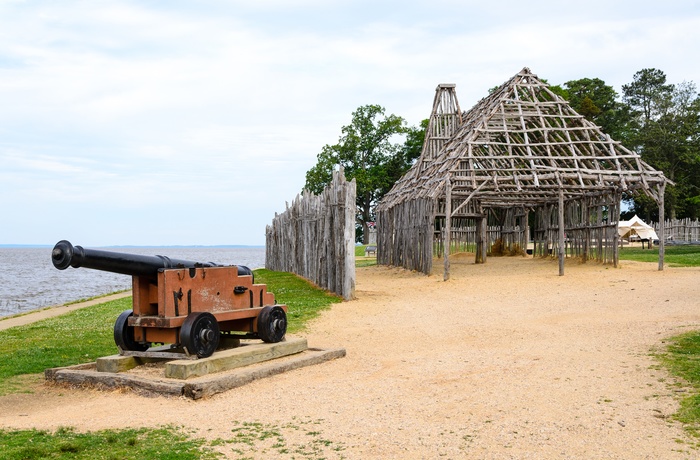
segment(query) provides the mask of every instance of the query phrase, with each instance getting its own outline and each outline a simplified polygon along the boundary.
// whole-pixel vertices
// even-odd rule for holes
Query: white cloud
[[[440,0],[429,3],[300,0],[293,2],[270,0],[261,2],[149,3],[116,0],[100,2],[0,2],[0,198],[4,213],[16,222],[35,222],[27,210],[49,214],[78,203],[99,219],[120,221],[118,233],[132,244],[159,244],[159,231],[139,223],[138,218],[167,222],[171,215],[219,219],[222,225],[209,232],[172,231],[173,244],[261,242],[265,224],[297,194],[323,145],[335,143],[354,109],[364,104],[379,104],[415,125],[429,115],[435,86],[443,82],[455,83],[463,110],[525,66],[555,84],[582,77],[598,77],[617,88],[645,66],[663,69],[672,81],[699,80],[695,46],[700,40],[700,13],[694,1],[675,2],[673,9],[650,2],[586,2],[585,7],[559,2],[502,2],[497,9],[484,2]],[[51,243],[54,229],[20,228],[1,236],[0,242]],[[242,212],[246,217],[244,230],[234,223]],[[123,241],[105,240],[100,244],[119,244]],[[230,217],[223,209],[238,210]]]

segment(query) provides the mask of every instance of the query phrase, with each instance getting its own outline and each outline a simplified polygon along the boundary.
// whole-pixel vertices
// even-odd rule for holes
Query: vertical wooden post
[[[345,248],[342,254],[345,267],[343,270],[342,285],[343,299],[348,300],[355,298],[355,288],[356,276],[354,252],[355,250],[355,216],[356,210],[354,205],[356,194],[356,181],[345,182],[345,187],[341,189],[343,196],[343,208],[344,212],[343,221],[344,243]],[[376,249],[379,250],[379,245]]]
[[[523,249],[527,255],[527,253],[529,242],[530,229],[529,222],[529,209],[523,207],[524,218],[523,216],[524,223],[523,221],[524,233],[523,238],[522,238],[524,246]],[[534,246],[533,248],[533,258],[534,256]]]
[[[559,193],[558,216],[559,249],[558,253],[559,265],[559,276],[563,276],[564,274],[565,241],[564,207],[564,193],[563,188],[560,188]]]
[[[582,209],[583,217],[582,219],[585,226],[584,228],[583,245],[583,260],[584,262],[588,261],[590,256],[591,234],[590,206],[589,200],[586,196],[582,200]]]
[[[665,219],[664,198],[665,184],[661,184],[659,187],[659,235],[658,233],[659,241],[659,247],[658,270],[663,272],[665,249]]]
[[[484,263],[485,255],[484,250],[484,246],[483,241],[486,237],[483,232],[482,228],[482,224],[485,220],[485,217],[483,215],[483,208],[479,205],[474,209],[477,209],[481,215],[481,217],[476,218],[475,233],[476,252],[475,257],[475,264],[479,264]]]
[[[489,221],[488,214],[488,210],[486,210],[479,204],[479,212],[481,215],[477,223],[477,227],[476,231],[477,235],[477,258],[476,263],[481,264],[486,264],[486,255],[489,251],[489,240],[488,225]]]
[[[618,229],[620,214],[620,205],[621,195],[618,191],[614,195],[614,205],[610,207],[614,209],[614,215],[613,217],[610,211],[608,214],[608,223],[609,227],[614,216],[618,223],[614,228],[613,241],[613,262],[614,268],[617,268],[619,263],[619,233]]]
[[[444,274],[443,278],[446,282],[450,276],[449,272],[450,268],[449,258],[451,242],[451,222],[452,204],[451,192],[452,188],[450,179],[448,175],[446,182],[445,222],[444,253]]]
[[[545,203],[543,207],[543,220],[544,242],[544,247],[542,253],[544,257],[549,257],[551,253],[550,252],[550,247],[553,246],[551,236],[550,225],[551,223],[552,207]]]

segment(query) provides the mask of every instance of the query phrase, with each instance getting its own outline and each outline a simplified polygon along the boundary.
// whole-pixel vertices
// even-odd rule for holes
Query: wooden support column
[[[545,203],[542,207],[542,228],[544,231],[544,249],[541,254],[545,257],[549,257],[551,253],[549,252],[549,248],[553,246],[552,239],[550,234],[549,227],[552,222],[552,207]]]
[[[475,264],[482,264],[486,262],[487,240],[488,239],[486,230],[487,226],[487,218],[482,207],[479,204],[478,210],[481,216],[476,219],[476,249]]]
[[[527,253],[529,242],[530,229],[529,224],[529,208],[523,208],[523,222],[524,232],[522,240],[523,240],[523,246],[522,248],[526,255]],[[534,246],[533,248],[533,257],[534,255]]]
[[[584,262],[588,261],[590,257],[591,233],[590,211],[589,202],[589,198],[585,197],[582,200],[583,223],[585,224],[584,232],[583,245],[583,253],[582,257]]]
[[[661,184],[659,187],[659,235],[658,233],[659,241],[658,271],[663,271],[665,250],[665,217],[664,200],[665,184]]]
[[[445,214],[445,225],[444,229],[445,233],[444,240],[444,275],[443,277],[444,281],[449,280],[450,274],[450,267],[449,258],[451,242],[451,226],[452,202],[451,191],[452,189],[449,175],[446,181]]]
[[[562,187],[559,191],[558,216],[558,223],[559,249],[558,253],[559,267],[559,276],[563,276],[564,274],[565,241],[564,207],[564,192]]]
[[[481,248],[482,258],[481,263],[485,263],[487,259],[488,247],[488,211],[480,207],[482,216],[480,223],[479,231],[481,236]]]
[[[611,208],[615,209],[615,217],[618,223],[614,228],[613,241],[614,250],[613,255],[613,262],[614,268],[617,268],[619,264],[619,241],[620,241],[618,228],[620,215],[620,205],[621,195],[618,191],[614,195],[615,204]],[[608,215],[608,220],[608,226],[613,216]]]

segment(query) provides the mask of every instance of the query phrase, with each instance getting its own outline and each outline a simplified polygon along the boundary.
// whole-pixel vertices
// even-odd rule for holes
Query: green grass
[[[90,362],[99,357],[117,353],[113,338],[114,323],[119,313],[132,307],[131,298],[128,297],[80,309],[64,315],[0,331],[0,396],[18,392],[29,392],[43,380],[44,369]],[[4,459],[143,459],[147,458],[170,459],[203,459],[220,457],[202,440],[188,438],[182,431],[168,427],[156,428],[113,430],[78,433],[68,427],[52,432],[33,430],[0,430],[0,456]],[[274,293],[277,302],[288,305],[288,329],[290,333],[302,331],[309,320],[317,316],[319,312],[342,299],[316,287],[296,275],[265,270],[255,270],[256,282],[267,284],[268,290]],[[319,458],[318,450],[303,446],[306,452],[298,452],[296,458]]]
[[[364,267],[373,266],[377,265],[376,257],[371,257],[367,259],[364,258],[365,254],[366,247],[370,245],[360,245],[355,247],[355,256],[362,258],[356,260],[356,267]]]
[[[376,266],[377,262],[376,258],[372,258],[372,259],[361,260],[357,260],[356,263],[356,267],[363,267]]]
[[[664,262],[672,267],[691,267],[700,266],[700,246],[693,245],[666,246],[664,254]],[[658,262],[658,246],[651,249],[633,248],[628,247],[620,249],[619,258],[622,260],[631,260],[643,262]]]
[[[668,346],[663,352],[656,355],[657,359],[675,376],[680,377],[690,388],[689,395],[681,400],[679,409],[674,417],[685,425],[687,430],[696,437],[700,437],[700,331],[694,331],[668,339]]]
[[[65,306],[71,305],[88,301],[95,300],[115,294],[122,292],[126,292],[126,290],[122,291],[116,291],[111,293],[103,294],[96,296],[85,298],[75,300],[64,303]],[[48,310],[54,307],[48,306],[50,307],[46,307],[28,311],[14,314],[0,318],[0,322],[14,318],[22,317],[28,315],[32,314],[38,311]]]
[[[219,457],[204,445],[204,440],[190,438],[180,430],[170,427],[154,429],[140,429],[106,430],[87,433],[78,433],[69,428],[60,428],[54,432],[35,430],[22,430],[14,431],[0,430],[0,450],[3,459],[11,460],[54,459],[163,459],[182,460],[211,459]]]
[[[47,368],[66,366],[93,361],[99,357],[116,353],[117,349],[113,339],[113,327],[117,316],[123,311],[131,308],[131,297],[76,310],[67,314],[22,326],[13,327],[0,332],[0,393],[2,393],[8,378],[20,375],[40,373]]]
[[[347,448],[344,443],[323,438],[318,428],[323,424],[323,420],[297,419],[295,416],[293,421],[283,425],[233,421],[232,437],[226,440],[220,440],[215,443],[229,447],[231,452],[241,459],[264,458],[296,458],[323,459],[332,454],[332,458],[344,458],[340,453]]]
[[[264,269],[255,270],[255,277],[256,283],[262,283],[267,285],[269,291],[274,293],[276,302],[287,305],[288,332],[293,333],[303,331],[308,321],[318,316],[319,312],[328,308],[334,303],[342,302],[342,298],[314,286],[306,280],[294,274],[283,272],[276,272]]]

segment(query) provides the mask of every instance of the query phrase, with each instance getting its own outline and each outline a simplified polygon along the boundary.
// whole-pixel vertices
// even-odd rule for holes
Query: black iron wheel
[[[120,349],[128,351],[144,351],[148,349],[150,345],[141,343],[135,341],[134,336],[134,328],[128,325],[128,318],[134,315],[132,310],[126,310],[120,314],[115,323],[114,328],[114,340],[116,344]]]
[[[187,353],[202,358],[211,356],[218,347],[220,339],[220,331],[218,323],[214,315],[208,312],[198,312],[189,314],[181,327],[180,334],[180,341],[182,346],[186,348]]]
[[[265,306],[260,312],[257,318],[257,329],[258,337],[265,342],[272,343],[280,342],[285,336],[287,328],[287,320],[285,311],[279,306]]]

